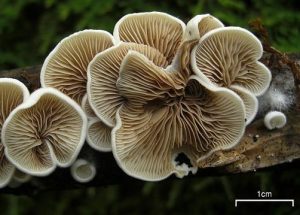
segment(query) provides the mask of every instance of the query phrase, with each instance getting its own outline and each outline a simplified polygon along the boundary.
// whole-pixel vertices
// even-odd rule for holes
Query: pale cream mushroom
[[[85,183],[89,182],[94,179],[94,178],[96,175],[96,169],[94,165],[86,160],[82,159],[77,159],[71,167],[71,174],[74,180],[75,180],[80,183]]]
[[[14,79],[8,78],[1,78],[0,81],[0,131],[2,135],[3,124],[13,109],[14,109],[29,97],[29,92],[25,85],[19,81]],[[6,186],[12,178],[15,168],[11,162],[9,162],[4,153],[4,146],[2,141],[0,139],[0,188]]]
[[[271,74],[268,68],[263,64],[257,61],[261,58],[263,51],[262,46],[259,40],[250,32],[244,29],[237,27],[225,27],[212,30],[205,34],[200,40],[198,45],[193,50],[191,56],[191,63],[194,73],[196,74],[208,83],[211,83],[216,86],[226,87],[236,92],[244,100],[246,107],[247,124],[249,124],[254,117],[257,111],[257,100],[255,96],[262,95],[267,89],[271,80]]]
[[[116,116],[116,125],[112,132],[112,144],[114,157],[121,168],[130,176],[144,180],[151,181],[162,180],[173,173],[180,177],[186,175],[190,172],[194,173],[198,162],[205,158],[215,151],[229,148],[237,144],[242,136],[245,128],[244,114],[244,106],[240,97],[228,89],[217,87],[202,81],[200,77],[193,75],[186,84],[179,71],[167,72],[140,53],[131,50],[123,60],[117,86],[119,92],[125,99]],[[178,153],[183,153],[190,159],[191,167],[185,164],[178,165],[174,159]]]
[[[123,102],[124,98],[118,93],[116,86],[116,82],[119,76],[119,72],[122,60],[128,52],[128,51],[133,50],[137,51],[143,54],[151,60],[157,65],[161,67],[166,67],[168,63],[165,57],[157,50],[151,47],[144,45],[132,43],[121,43],[117,46],[111,47],[105,51],[98,54],[91,62],[88,67],[88,76],[87,89],[88,99],[91,106],[98,118],[103,122],[112,128],[115,124],[115,115],[117,110]]]
[[[270,130],[272,130],[276,128],[283,128],[285,125],[287,121],[285,114],[281,112],[277,111],[271,111],[267,113],[264,118],[264,123],[266,127]]]
[[[146,12],[144,13],[137,13],[129,14],[123,17],[116,23],[113,34],[117,42],[123,41],[124,42],[130,42],[147,45],[152,47],[160,51],[166,58],[170,65],[179,47],[182,42],[185,28],[185,24],[180,20],[168,14],[160,12]]]
[[[87,77],[86,79],[87,68],[89,63],[97,53],[101,52],[114,45],[114,41],[112,35],[105,31],[99,30],[85,30],[83,31],[77,32],[63,39],[47,57],[42,67],[40,78],[42,87],[52,87],[59,90],[73,99],[80,104],[82,99],[86,92],[86,87]]]
[[[56,166],[65,167],[70,166],[76,158],[83,145],[86,136],[87,120],[83,111],[77,103],[67,96],[57,90],[50,88],[43,88],[36,91],[23,103],[13,110],[3,125],[2,136],[2,141],[5,147],[5,155],[17,168],[26,173],[37,176],[42,176],[50,174],[54,170]]]
[[[86,114],[88,118],[87,133],[86,140],[89,145],[94,149],[98,151],[107,152],[111,151],[111,132],[112,128],[108,126],[104,123],[97,117],[92,109],[89,104],[87,97],[87,95],[86,94],[83,98],[82,103],[82,107]]]
[[[223,23],[215,17],[209,14],[204,14],[202,15],[197,15],[190,20],[187,24],[185,31],[184,37],[184,41],[194,40],[195,39],[199,40],[203,35],[212,30],[218,28],[224,27]]]

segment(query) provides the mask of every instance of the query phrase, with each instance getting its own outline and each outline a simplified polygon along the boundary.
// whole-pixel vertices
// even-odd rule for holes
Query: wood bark
[[[263,116],[258,117],[248,126],[242,139],[237,146],[229,150],[217,152],[201,163],[202,167],[194,177],[214,175],[224,175],[228,174],[249,172],[272,167],[280,164],[287,163],[289,164],[284,166],[298,165],[300,161],[293,161],[300,158],[300,101],[299,62],[300,56],[295,55],[289,56],[270,51],[266,53],[261,61],[266,64],[272,72],[282,73],[288,71],[295,77],[295,101],[293,106],[286,112],[287,118],[287,125],[281,129],[276,129],[271,131],[266,129],[263,123]],[[0,190],[0,193],[7,193],[31,195],[44,190],[57,190],[96,186],[103,186],[111,184],[119,184],[127,182],[137,182],[137,180],[126,175],[117,165],[111,153],[101,153],[88,148],[87,143],[79,156],[94,162],[97,168],[97,176],[92,182],[85,184],[80,184],[72,180],[69,169],[58,169],[51,175],[47,177],[35,177],[28,183],[13,189],[8,187]],[[28,87],[30,91],[34,91],[40,87],[39,78],[40,70],[40,66],[31,67],[4,71],[0,71],[0,77],[8,77],[15,78],[21,81]],[[175,177],[171,177],[170,180]]]

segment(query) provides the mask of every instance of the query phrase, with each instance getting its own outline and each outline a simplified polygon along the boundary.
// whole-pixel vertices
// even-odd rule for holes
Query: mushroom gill
[[[0,132],[2,136],[2,131],[3,125],[5,121],[11,112],[13,110],[25,100],[29,96],[29,92],[25,85],[19,81],[14,79],[6,78],[1,78],[0,81]],[[9,182],[15,170],[15,168],[7,158],[4,153],[4,146],[2,141],[0,138],[0,188],[6,186]]]
[[[166,58],[169,64],[171,64],[176,52],[182,41],[185,25],[182,21],[168,14],[159,12],[147,12],[145,13],[137,13],[129,14],[123,17],[119,20],[115,26],[113,34],[116,40],[116,41],[131,42],[138,44],[142,44],[150,46],[160,51]]]
[[[150,59],[157,65],[165,68],[168,64],[166,58],[157,50],[148,46],[139,44],[131,43],[121,43],[117,46],[114,46],[99,54],[93,59],[89,65],[88,70],[88,78],[87,89],[88,99],[92,108],[97,116],[103,122],[112,128],[115,124],[115,115],[117,110],[123,102],[124,98],[120,96],[117,89],[115,85],[119,75],[120,66],[122,61],[125,56],[130,50],[134,50],[139,52],[146,56]]]
[[[94,149],[98,151],[107,152],[111,151],[111,132],[112,128],[108,126],[104,123],[96,116],[90,105],[86,94],[83,98],[82,103],[82,108],[86,114],[88,119],[87,132],[86,140],[89,145]]]
[[[254,117],[258,109],[247,109],[250,108],[256,108],[257,100],[255,96],[259,96],[265,92],[269,85],[271,80],[271,74],[267,67],[258,61],[261,57],[263,52],[261,43],[253,34],[246,30],[238,27],[224,27],[212,30],[206,34],[200,39],[199,43],[193,50],[191,56],[191,63],[194,73],[201,77],[204,80],[217,86],[229,88],[239,94],[244,101],[252,104],[252,107],[246,105],[247,124],[254,118]]]
[[[116,118],[117,122],[112,132],[113,153],[119,165],[127,174],[140,179],[152,181],[161,180],[173,173],[180,177],[195,169],[184,165],[177,165],[173,157],[183,151],[191,161],[193,167],[197,166],[197,162],[216,150],[228,148],[237,144],[244,131],[245,124],[244,119],[244,107],[240,98],[233,92],[224,88],[214,87],[204,82],[197,76],[191,76],[188,82],[180,76],[180,71],[167,72],[162,68],[157,66],[143,55],[134,51],[130,51],[123,60],[117,87],[121,95],[126,99],[118,111]]]
[[[47,57],[42,67],[40,78],[42,87],[52,87],[57,89],[70,97],[80,104],[82,99],[86,92],[87,70],[88,65],[97,53],[101,52],[114,45],[114,41],[112,35],[105,31],[99,30],[86,30],[77,32],[63,39]]]
[[[63,167],[69,166],[76,158],[85,140],[87,121],[84,113],[78,104],[68,97],[56,90],[51,88],[42,88],[33,93],[26,102],[19,106],[10,114],[3,127],[2,141],[5,146],[5,152],[11,162],[21,170],[26,173],[40,176],[49,174],[55,169],[56,165]]]

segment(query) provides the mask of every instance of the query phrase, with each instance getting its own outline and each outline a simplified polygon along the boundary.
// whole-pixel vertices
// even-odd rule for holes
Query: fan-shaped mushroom
[[[126,98],[116,115],[116,125],[112,132],[112,143],[114,156],[121,168],[129,175],[140,179],[152,181],[161,180],[173,173],[180,177],[184,176],[190,171],[194,172],[198,162],[214,151],[231,147],[238,143],[243,134],[245,125],[244,118],[244,108],[242,100],[234,93],[227,89],[213,86],[204,82],[197,76],[192,76],[187,84],[178,71],[167,72],[162,68],[157,66],[143,55],[134,51],[130,51],[123,60],[117,86],[120,94]],[[185,165],[177,165],[173,157],[181,152],[185,153],[194,167],[189,167]]]
[[[91,163],[83,159],[77,159],[71,167],[71,174],[74,179],[75,180],[80,183],[85,183],[89,182],[94,179],[94,178],[96,174],[96,170],[95,166]]]
[[[5,147],[5,153],[8,159],[23,172],[33,175],[40,176],[49,174],[54,170],[57,165],[63,167],[70,166],[77,156],[84,142],[86,133],[87,121],[85,114],[77,103],[67,96],[57,90],[50,88],[43,88],[36,91],[22,104],[13,110],[3,125],[2,136],[2,141]]]
[[[91,106],[97,116],[103,122],[112,128],[115,124],[115,115],[117,110],[124,100],[123,96],[120,96],[117,89],[115,85],[119,75],[120,66],[123,59],[129,50],[134,50],[139,52],[145,55],[157,65],[163,67],[167,67],[168,63],[165,57],[157,50],[148,46],[139,44],[129,43],[121,43],[117,46],[111,47],[105,51],[98,54],[91,62],[88,67],[88,78],[87,89],[88,99]]]
[[[87,134],[86,140],[89,145],[96,150],[104,152],[108,152],[111,151],[111,127],[108,126],[104,123],[97,117],[92,109],[89,104],[87,97],[87,95],[86,94],[83,98],[82,103],[82,107],[88,117]]]
[[[277,111],[271,111],[267,113],[264,118],[264,123],[266,127],[270,130],[272,130],[276,128],[281,128],[285,126],[287,120],[285,114],[281,112]]]
[[[182,41],[185,28],[185,24],[180,20],[168,14],[159,12],[146,12],[144,13],[137,13],[129,14],[123,17],[119,20],[115,26],[113,34],[117,42],[121,41],[126,42],[130,42],[147,45],[152,47],[160,51],[166,58],[170,65]]]
[[[267,89],[271,80],[271,74],[267,67],[257,61],[262,55],[263,50],[260,42],[253,34],[246,30],[238,27],[224,27],[212,30],[205,34],[200,40],[198,45],[192,50],[191,62],[194,72],[204,80],[217,86],[226,87],[234,91],[239,94],[246,104],[251,103],[252,105],[246,107],[247,125],[253,119],[258,109],[247,109],[250,108],[257,107],[256,97],[250,95],[252,94],[258,96],[264,93]]]
[[[203,35],[212,30],[217,28],[224,27],[223,23],[221,21],[209,14],[205,14],[201,15],[197,15],[190,20],[187,24],[185,32],[184,39],[185,41],[189,40],[193,40],[195,39],[199,40]]]
[[[1,78],[0,81],[0,132],[2,133],[3,124],[13,109],[14,109],[29,97],[29,92],[25,85],[19,81],[14,79],[6,78]],[[7,159],[4,153],[4,146],[2,141],[0,139],[0,188],[6,186],[9,182],[15,170],[15,168]]]
[[[112,35],[105,31],[99,30],[85,30],[83,31],[77,32],[63,39],[47,57],[42,67],[40,78],[42,87],[52,87],[59,90],[73,99],[80,104],[82,99],[86,92],[86,76],[88,64],[96,54],[114,45],[114,41]]]

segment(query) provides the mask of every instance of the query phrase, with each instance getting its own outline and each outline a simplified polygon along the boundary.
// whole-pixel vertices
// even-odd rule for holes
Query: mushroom
[[[82,103],[82,107],[88,117],[87,133],[86,140],[89,145],[94,149],[98,151],[107,152],[111,151],[111,127],[108,126],[104,123],[97,117],[92,109],[89,104],[87,97],[87,95],[86,94],[83,98]]]
[[[49,174],[54,170],[56,166],[65,167],[70,166],[76,158],[85,140],[87,124],[87,120],[83,111],[77,103],[67,96],[55,89],[51,88],[43,88],[36,91],[23,103],[13,110],[3,125],[2,136],[2,142],[5,147],[5,154],[9,160],[19,169],[25,173],[37,176],[44,176]]]
[[[9,115],[12,110],[14,109],[29,97],[29,92],[25,85],[19,81],[14,79],[8,78],[1,78],[0,81],[0,132],[2,133],[3,124]],[[2,141],[0,139],[0,188],[1,188],[7,185],[11,179],[16,168],[9,161],[6,157],[4,153],[4,146]]]
[[[40,78],[42,87],[52,87],[59,90],[73,99],[80,104],[82,99],[86,92],[86,79],[87,66],[96,54],[114,45],[114,41],[112,35],[105,31],[99,30],[83,30],[75,33],[63,39],[47,57],[42,67]]]
[[[91,106],[98,118],[107,125],[111,127],[115,126],[115,115],[117,110],[123,102],[124,98],[119,94],[115,84],[118,78],[119,74],[120,66],[123,59],[129,50],[134,50],[139,52],[143,54],[153,61],[157,65],[163,67],[167,67],[168,63],[165,57],[157,50],[151,47],[145,45],[132,43],[121,43],[118,45],[110,48],[96,55],[94,59],[91,62],[88,67],[88,76],[87,89],[88,99]]]
[[[287,121],[285,114],[281,112],[277,111],[271,111],[267,113],[264,118],[264,123],[266,127],[270,130],[272,130],[276,128],[283,128],[285,125]]]
[[[198,40],[205,34],[210,31],[214,29],[224,27],[223,23],[221,21],[214,17],[209,14],[204,14],[202,15],[197,15],[190,20],[187,24],[185,32],[184,39],[186,41],[197,39]]]
[[[32,176],[28,174],[24,173],[17,169],[15,169],[13,176],[8,185],[11,188],[15,188],[19,187],[23,184],[29,182],[32,178]]]
[[[112,132],[112,140],[113,154],[120,167],[129,175],[136,178],[149,181],[155,181],[164,179],[173,173],[180,178],[190,172],[194,173],[198,162],[205,158],[215,151],[230,148],[238,143],[244,132],[245,127],[243,102],[237,95],[230,90],[212,85],[202,81],[200,77],[194,75],[189,78],[188,82],[180,75],[181,71],[168,72],[154,63],[143,55],[135,51],[130,51],[123,60],[117,86],[119,92],[125,99],[122,106],[118,110],[116,116],[116,124]],[[184,153],[189,159],[193,167],[183,164],[178,165],[175,160],[176,154]]]
[[[96,174],[96,170],[95,166],[91,163],[83,159],[77,159],[71,167],[71,174],[74,180],[75,180],[80,183],[85,183],[89,182],[94,179],[94,178]]]
[[[144,13],[137,13],[129,14],[123,17],[116,23],[113,34],[116,41],[131,42],[139,44],[143,44],[154,48],[160,51],[166,58],[170,65],[182,41],[185,28],[185,24],[180,20],[168,14],[160,12],[146,12]]]
[[[205,34],[200,40],[198,45],[193,50],[191,54],[191,63],[194,73],[201,77],[203,80],[216,86],[226,87],[236,92],[243,99],[245,104],[249,103],[250,105],[246,105],[247,124],[249,124],[256,114],[257,110],[251,108],[257,108],[256,96],[262,95],[267,89],[271,80],[271,74],[267,67],[257,60],[261,58],[263,51],[262,46],[260,42],[253,34],[246,30],[238,27],[225,27],[212,30]],[[241,90],[243,89],[248,91]]]

